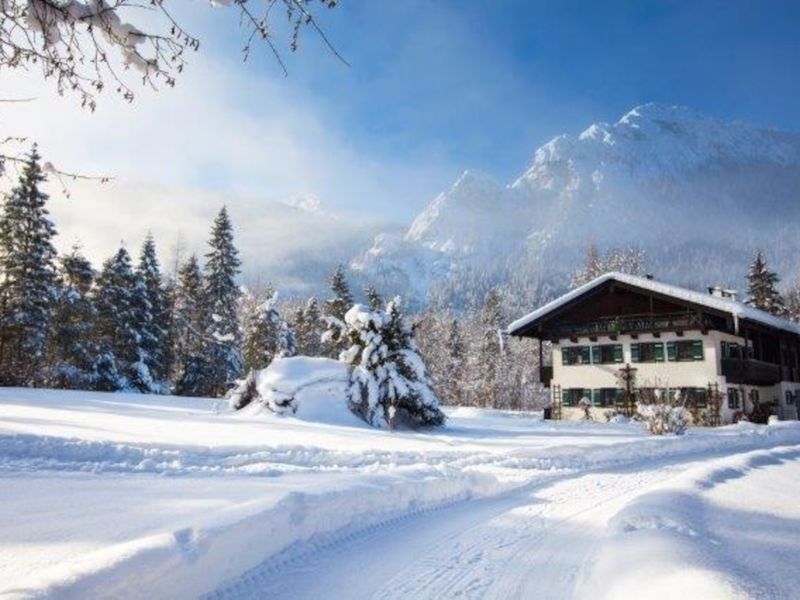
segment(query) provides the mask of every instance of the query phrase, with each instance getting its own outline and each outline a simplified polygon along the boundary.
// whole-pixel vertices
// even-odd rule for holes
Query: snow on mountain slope
[[[510,185],[502,187],[484,175],[467,172],[449,190],[436,197],[407,230],[403,246],[383,253],[379,239],[371,251],[353,264],[355,269],[368,274],[402,268],[410,260],[422,266],[414,278],[431,283],[472,270],[482,279],[505,278],[510,273],[530,278],[534,272],[543,281],[560,281],[578,265],[590,241],[605,247],[636,245],[648,252],[648,267],[664,280],[700,288],[712,282],[738,286],[753,249],[760,245],[787,279],[800,275],[794,256],[800,248],[796,229],[800,213],[800,134],[765,129],[742,123],[716,120],[684,107],[648,104],[634,108],[614,123],[595,123],[576,136],[560,135],[538,149],[526,171]]]

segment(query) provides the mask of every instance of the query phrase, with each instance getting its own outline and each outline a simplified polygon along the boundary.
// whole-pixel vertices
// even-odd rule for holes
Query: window
[[[708,390],[705,388],[681,388],[681,393],[685,406],[689,407],[704,408],[707,406],[707,402]]]
[[[593,390],[592,401],[593,405],[601,407],[606,407],[613,406],[616,404],[622,404],[623,398],[623,390],[616,388],[600,388]]]
[[[752,405],[754,406],[760,403],[760,398],[759,391],[756,389],[751,389],[749,393],[749,399]]]
[[[633,343],[631,346],[631,356],[632,362],[664,362],[664,344],[661,342],[654,342],[652,343]]]
[[[592,389],[572,388],[563,390],[562,401],[563,406],[577,406],[582,398],[592,399]]]
[[[567,365],[571,365],[590,364],[590,346],[571,346],[569,347],[562,348],[562,364]]]
[[[593,364],[602,364],[623,363],[623,349],[621,344],[604,344],[602,345],[597,345],[592,347],[591,351]]]
[[[681,341],[667,342],[667,353],[669,361],[702,361],[704,357],[703,350],[703,344],[702,340],[679,340]]]
[[[737,410],[741,407],[739,390],[736,388],[728,388],[727,393],[728,404],[728,408],[732,410]]]
[[[788,405],[793,405],[795,402],[795,396],[790,390],[786,390],[785,395],[785,404]]]

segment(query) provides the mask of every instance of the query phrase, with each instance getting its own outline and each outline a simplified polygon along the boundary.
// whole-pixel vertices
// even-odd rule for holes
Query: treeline
[[[214,220],[204,257],[190,256],[168,276],[161,272],[154,238],[148,235],[135,258],[122,246],[96,270],[78,247],[59,257],[53,244],[57,231],[49,217],[41,159],[34,147],[21,169],[18,182],[6,196],[0,214],[0,385],[108,391],[131,391],[217,397],[224,395],[249,371],[265,367],[277,356],[305,355],[338,358],[351,346],[347,336],[330,335],[332,324],[341,323],[356,301],[343,269],[337,267],[330,281],[331,296],[327,299],[281,300],[270,287],[253,292],[238,287],[240,263],[229,216],[224,206]],[[502,332],[507,323],[499,292],[492,290],[481,304],[466,311],[430,310],[420,315],[409,334],[418,338],[420,352],[433,377],[435,392],[446,403],[521,409],[533,405],[538,355],[533,344],[507,339]],[[399,310],[399,304],[386,302],[374,288],[366,288],[362,298],[368,311]]]

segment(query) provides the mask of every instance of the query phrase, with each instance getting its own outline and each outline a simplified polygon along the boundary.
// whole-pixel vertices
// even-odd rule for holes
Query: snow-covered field
[[[212,400],[97,393],[4,389],[0,391],[0,588],[1,597],[226,598],[438,598],[459,596],[504,598],[631,597],[646,591],[648,597],[797,597],[800,581],[800,424],[693,430],[681,438],[648,438],[638,426],[540,422],[536,416],[461,408],[450,410],[448,425],[436,433],[394,432],[371,429],[335,409],[323,423],[247,410],[235,415],[219,409]]]

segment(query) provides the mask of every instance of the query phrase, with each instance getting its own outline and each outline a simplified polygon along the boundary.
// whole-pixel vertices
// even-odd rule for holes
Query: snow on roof
[[[709,308],[728,313],[737,318],[748,320],[800,335],[800,324],[734,300],[655,281],[647,278],[616,272],[608,272],[552,301],[509,325],[508,332],[512,334],[543,316],[602,284],[612,280]]]

